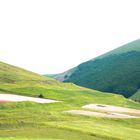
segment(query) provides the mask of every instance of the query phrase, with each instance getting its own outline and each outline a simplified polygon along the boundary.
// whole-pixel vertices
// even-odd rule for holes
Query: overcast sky
[[[59,73],[69,69],[77,65],[82,62],[86,61],[102,54],[120,46],[124,44],[140,38],[140,0],[0,0],[0,61],[3,61],[41,74],[48,73]]]

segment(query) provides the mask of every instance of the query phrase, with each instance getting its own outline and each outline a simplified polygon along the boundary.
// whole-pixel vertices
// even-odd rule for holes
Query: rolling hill
[[[71,110],[81,110],[81,107],[88,104],[105,104],[126,107],[140,109],[140,104],[134,102],[123,97],[124,96],[109,93],[105,93],[98,91],[89,89],[75,85],[71,83],[62,83],[47,77],[42,76],[14,66],[0,62],[0,93],[7,94],[5,93],[12,94],[31,96],[37,97],[41,94],[43,98],[53,99],[61,102],[46,104],[42,104],[31,102],[18,102],[0,103],[0,140],[7,140],[11,139],[16,140],[46,140],[44,139],[56,140],[60,139],[67,140],[73,139],[74,140],[83,140],[81,139],[90,140],[118,140],[120,139],[127,140],[129,139],[138,140],[140,136],[140,131],[139,118],[125,119],[102,118],[87,116],[77,115],[66,113],[66,111]]]
[[[3,63],[5,62],[0,62],[0,81],[1,83],[5,82],[6,83],[10,83],[22,81],[47,81],[51,80],[55,81],[56,80],[46,77],[44,77],[40,75],[33,72],[28,71],[24,69],[14,66],[13,66],[9,64]]]
[[[83,63],[79,65],[75,68],[74,69],[61,74],[55,75],[54,78],[60,80],[61,78],[63,82],[71,82],[78,85],[93,89],[98,90],[105,92],[110,92],[124,95],[125,97],[129,97],[133,96],[132,100],[133,99],[139,101],[140,99],[138,95],[134,97],[134,93],[139,94],[140,92],[136,92],[139,90],[140,86],[140,39],[135,41],[134,41],[120,47],[114,50],[102,55],[98,57]]]

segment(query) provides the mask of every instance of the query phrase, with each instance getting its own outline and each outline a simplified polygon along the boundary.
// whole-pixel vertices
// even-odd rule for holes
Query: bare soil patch
[[[110,118],[140,118],[140,110],[127,108],[116,106],[107,105],[103,104],[88,104],[90,105],[86,105],[81,108],[83,109],[85,110],[74,110],[65,111],[65,112],[73,114],[77,114],[87,116],[103,117]],[[84,109],[88,109],[89,110],[86,110]]]
[[[114,113],[109,113],[111,114],[104,113],[94,112],[82,110],[70,110],[65,112],[68,112],[66,113],[77,114],[87,116],[103,117],[110,118],[139,118],[137,116],[133,116],[124,114]]]
[[[99,110],[109,112],[121,113],[122,115],[122,113],[129,114],[136,114],[140,116],[140,110],[136,109],[126,108],[124,107],[114,106],[102,104],[88,104],[90,105],[86,105],[81,108],[85,108],[83,109]]]
[[[49,99],[45,99],[33,97],[24,96],[12,94],[0,94],[0,103],[13,102],[17,102],[30,101],[40,103],[49,103],[60,102],[58,101]]]

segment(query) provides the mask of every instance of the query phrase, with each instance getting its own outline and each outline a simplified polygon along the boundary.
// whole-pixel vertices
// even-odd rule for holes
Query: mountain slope
[[[126,53],[131,51],[135,51],[140,52],[140,39],[133,41],[120,47],[113,50],[98,57],[97,58],[97,59],[109,56],[110,55],[117,54],[121,54]],[[96,59],[95,57],[93,60]]]
[[[140,89],[138,89],[138,91],[129,98],[133,100],[134,100],[138,102],[140,102]]]
[[[42,81],[53,80],[53,79],[46,77],[40,75],[29,71],[25,70],[21,68],[19,68],[15,66],[10,65],[2,62],[0,62],[0,83],[4,82],[8,82],[9,84],[9,82],[13,83],[11,82],[24,81]]]
[[[98,57],[91,60],[83,63],[76,67],[69,77],[66,76],[69,71],[65,72],[65,75],[62,76],[68,78],[66,79],[64,78],[64,82],[72,82],[78,85],[98,90],[106,92],[109,92],[121,94],[125,96],[125,97],[129,97],[136,93],[140,86],[140,40],[136,40],[110,52]],[[63,79],[63,78],[59,77],[63,74],[54,77],[54,78],[58,79]]]

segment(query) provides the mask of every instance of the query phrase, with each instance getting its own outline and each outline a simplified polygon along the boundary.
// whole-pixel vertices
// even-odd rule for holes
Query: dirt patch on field
[[[114,113],[107,113],[109,114],[105,113],[94,112],[82,110],[70,110],[65,112],[68,112],[66,113],[77,114],[87,116],[103,117],[110,118],[137,118],[139,117],[124,114]]]
[[[6,103],[11,101],[4,100],[0,100],[0,103]]]
[[[65,112],[73,114],[77,114],[87,116],[103,117],[110,118],[140,118],[140,110],[127,108],[116,106],[107,105],[103,104],[88,104],[90,105],[86,105],[81,108],[85,110],[73,110],[65,111]]]
[[[0,94],[0,103],[13,102],[17,102],[30,101],[40,103],[49,103],[60,102],[58,101],[49,99],[45,99],[33,97],[24,96],[11,94]]]
[[[127,108],[124,107],[114,106],[102,104],[88,104],[90,105],[86,105],[81,108],[93,110],[98,110],[102,111],[109,112],[121,113],[122,115],[122,113],[127,114],[135,114],[140,116],[140,110]]]

